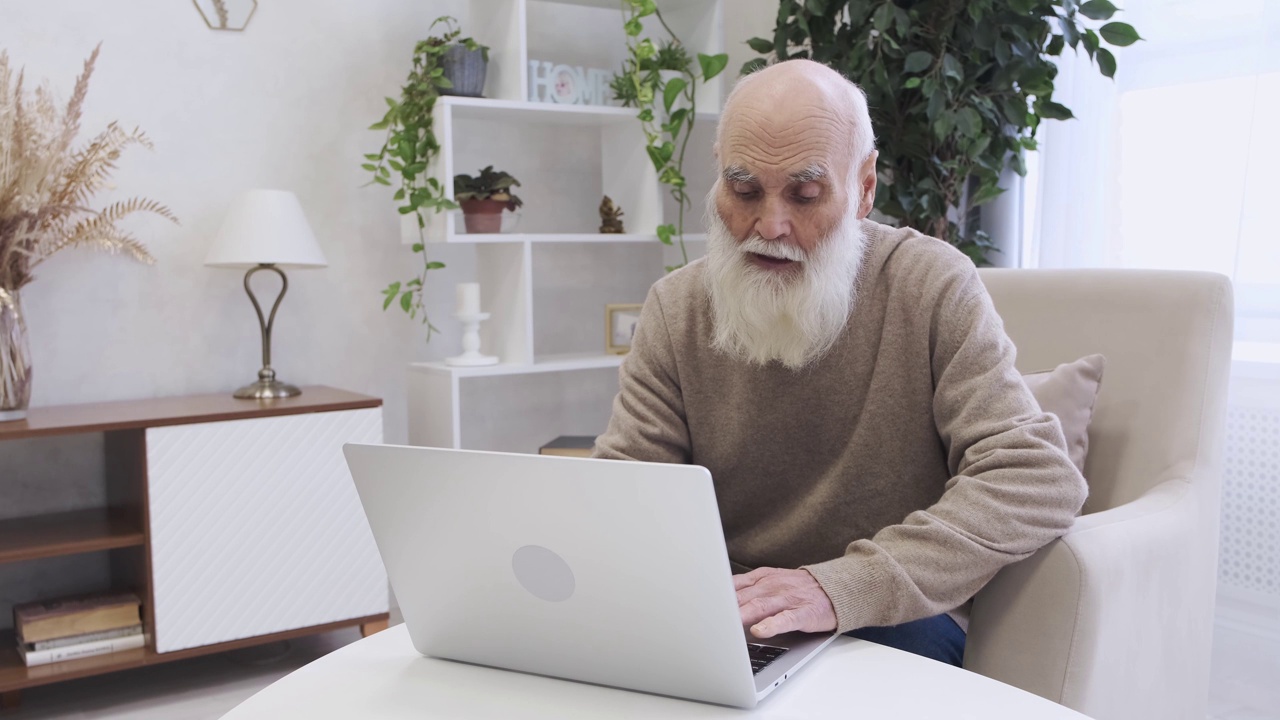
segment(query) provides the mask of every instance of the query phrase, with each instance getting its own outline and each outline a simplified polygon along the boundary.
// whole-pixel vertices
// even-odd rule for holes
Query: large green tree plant
[[[1126,47],[1141,38],[1128,23],[1109,21],[1118,10],[1109,0],[809,0],[780,0],[773,38],[749,39],[751,49],[778,59],[809,58],[832,67],[859,84],[866,93],[879,150],[876,210],[899,224],[948,241],[982,265],[994,243],[977,226],[975,209],[1003,193],[998,180],[1006,165],[1025,176],[1024,151],[1036,149],[1036,131],[1042,121],[1072,119],[1071,110],[1052,99],[1057,68],[1053,58],[1066,48],[1083,49],[1106,77],[1114,77],[1117,59],[1103,44]],[[764,57],[745,64],[744,74],[769,62]]]

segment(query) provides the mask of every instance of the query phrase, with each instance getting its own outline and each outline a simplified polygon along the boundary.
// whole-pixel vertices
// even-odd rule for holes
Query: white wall
[[[113,189],[97,198],[95,205],[140,194],[168,204],[183,221],[179,228],[148,217],[126,223],[159,259],[154,268],[87,251],[68,252],[47,263],[23,295],[34,355],[34,406],[227,391],[253,380],[261,360],[257,324],[237,272],[202,267],[207,245],[235,194],[253,187],[279,187],[297,193],[329,262],[328,269],[290,273],[291,287],[277,318],[272,363],[283,379],[299,384],[326,384],[383,397],[386,441],[406,441],[406,363],[457,353],[459,331],[450,317],[454,283],[474,278],[474,252],[467,247],[431,247],[432,256],[450,267],[431,274],[427,306],[443,334],[427,346],[420,327],[397,311],[382,312],[379,290],[392,280],[412,277],[415,256],[399,240],[399,220],[387,188],[365,188],[360,156],[379,147],[379,134],[364,129],[384,111],[383,96],[397,94],[414,45],[437,15],[453,14],[467,21],[463,0],[262,0],[246,33],[211,32],[186,0],[132,0],[126,4],[84,0],[0,0],[0,44],[31,81],[46,77],[64,99],[94,45],[103,42],[82,125],[85,136],[113,120],[143,128],[157,145],[153,153],[134,147],[122,158]],[[101,437],[0,443],[0,518],[103,505]],[[105,556],[90,555],[0,567],[0,627],[7,624],[9,602],[103,587],[109,582]],[[773,0],[729,0],[725,29],[732,73],[752,54],[742,41],[772,27]],[[569,298],[551,290],[545,312]],[[709,148],[688,163],[710,163]],[[599,278],[608,268],[577,270]],[[564,278],[552,278],[549,288],[564,288]],[[563,153],[547,148],[549,165]],[[261,284],[270,303],[270,281]]]
[[[411,360],[444,356],[457,327],[445,316],[456,274],[468,272],[469,252],[449,247],[436,253],[455,267],[432,275],[430,306],[447,336],[427,347],[417,326],[398,314],[381,311],[379,288],[412,272],[413,254],[398,242],[398,219],[386,188],[362,188],[361,153],[376,150],[380,134],[364,130],[385,108],[381,97],[396,93],[414,44],[437,14],[460,11],[460,3],[405,0],[337,1],[265,0],[245,33],[210,32],[190,3],[142,0],[125,5],[78,0],[36,3],[4,0],[0,44],[31,78],[47,77],[65,98],[83,60],[100,40],[103,50],[91,85],[83,127],[90,132],[112,119],[144,129],[157,145],[153,153],[136,147],[122,158],[116,191],[98,200],[142,194],[168,204],[182,220],[180,228],[149,218],[128,223],[159,260],[154,268],[90,252],[69,252],[47,263],[24,295],[35,365],[33,406],[232,390],[253,379],[261,361],[256,319],[240,284],[240,272],[203,268],[202,259],[232,197],[248,187],[279,187],[297,192],[330,264],[325,270],[292,272],[290,290],[277,319],[273,359],[281,378],[299,384],[328,384],[385,398],[387,440],[404,441],[404,364]],[[261,283],[269,298],[274,287]]]
[[[0,45],[31,79],[48,77],[64,98],[94,44],[103,43],[82,126],[87,134],[113,119],[145,129],[157,146],[153,153],[135,147],[122,158],[115,191],[97,201],[143,194],[169,205],[183,221],[179,228],[151,218],[128,222],[159,260],[154,268],[86,251],[69,252],[47,263],[24,295],[35,365],[33,406],[233,390],[254,378],[261,358],[255,319],[236,272],[202,267],[206,246],[234,195],[250,187],[279,187],[297,192],[330,264],[325,270],[295,272],[277,321],[273,358],[280,377],[299,384],[322,383],[381,396],[386,402],[386,436],[392,443],[405,440],[405,362],[439,358],[456,351],[457,326],[449,317],[453,283],[472,275],[473,255],[467,248],[432,248],[451,268],[431,274],[428,306],[444,335],[427,346],[418,326],[396,313],[381,311],[379,290],[392,280],[411,277],[414,255],[398,242],[398,219],[386,188],[361,188],[360,155],[376,149],[380,134],[364,130],[383,110],[382,96],[396,94],[414,44],[437,15],[451,13],[465,19],[465,3],[455,0],[262,0],[246,33],[210,32],[189,2],[134,0],[126,5],[88,0],[0,0]],[[772,26],[772,0],[730,0],[725,27],[732,74],[751,53],[742,41]]]

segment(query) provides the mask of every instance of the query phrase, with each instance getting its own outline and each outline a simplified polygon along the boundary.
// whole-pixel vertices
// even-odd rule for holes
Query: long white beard
[[[825,356],[840,336],[848,320],[855,297],[857,276],[864,252],[865,237],[856,215],[857,205],[852,205],[839,225],[808,254],[794,245],[766,241],[756,235],[740,243],[733,237],[716,210],[712,194],[707,207],[708,249],[706,283],[713,310],[714,329],[713,348],[734,358],[761,366],[775,360],[796,371]],[[799,274],[793,266],[780,273],[759,268],[747,258],[748,251],[800,261]]]

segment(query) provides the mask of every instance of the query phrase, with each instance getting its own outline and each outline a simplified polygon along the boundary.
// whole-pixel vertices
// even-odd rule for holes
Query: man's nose
[[[755,226],[756,233],[765,240],[776,240],[785,238],[791,234],[792,229],[789,215],[783,203],[776,200],[767,200],[764,204]]]

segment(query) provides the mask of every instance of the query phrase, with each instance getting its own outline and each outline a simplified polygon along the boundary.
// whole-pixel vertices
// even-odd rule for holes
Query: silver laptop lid
[[[757,700],[710,474],[702,467],[449,450],[431,448],[348,444],[343,450],[416,649],[425,655],[748,708]]]

